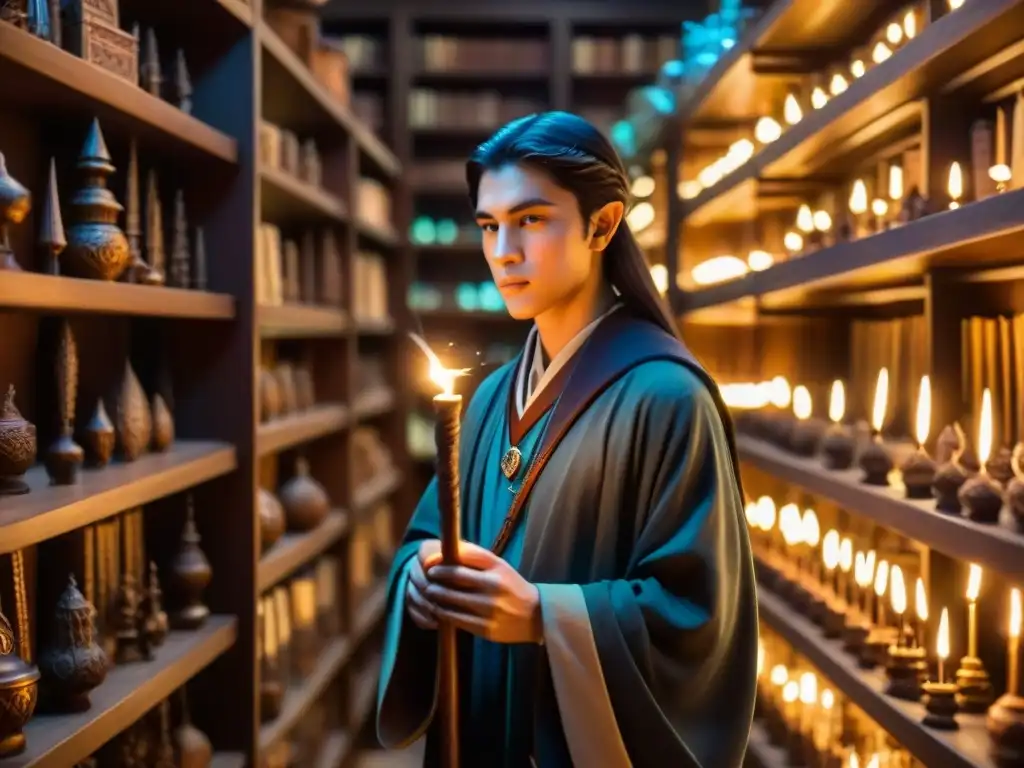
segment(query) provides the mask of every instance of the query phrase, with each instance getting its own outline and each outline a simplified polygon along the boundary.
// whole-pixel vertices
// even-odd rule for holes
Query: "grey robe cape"
[[[742,763],[752,717],[757,659],[757,616],[755,586],[731,423],[713,382],[677,339],[622,309],[602,322],[578,353],[538,450],[539,458],[523,481],[518,524],[526,527],[520,572],[540,589],[545,644],[507,646],[512,657],[510,701],[515,702],[512,722],[525,723],[514,757],[505,765],[594,768],[738,768]],[[435,710],[436,642],[433,635],[404,620],[398,650],[378,697],[377,732],[384,746],[401,747],[424,732]],[[464,419],[460,463],[464,538],[475,541],[483,472],[493,472],[498,457],[483,454],[481,435],[493,433],[514,382],[518,359],[488,377],[472,399]],[[425,492],[394,559],[389,584],[389,607],[405,598],[395,591],[401,573],[424,539],[439,537],[436,479]],[[462,766],[474,768],[478,762],[466,748],[470,718],[487,717],[463,709]],[[437,765],[437,739],[429,728],[426,765]]]

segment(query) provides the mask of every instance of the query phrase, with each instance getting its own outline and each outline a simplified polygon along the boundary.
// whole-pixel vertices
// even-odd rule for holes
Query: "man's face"
[[[513,318],[532,319],[572,298],[592,277],[599,261],[593,251],[574,195],[558,186],[540,170],[509,164],[497,170],[484,172],[479,185],[476,220],[483,233],[483,249],[494,280]]]

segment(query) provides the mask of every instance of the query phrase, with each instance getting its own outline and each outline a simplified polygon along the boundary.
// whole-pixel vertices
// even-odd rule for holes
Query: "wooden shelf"
[[[174,288],[148,286],[84,279],[27,272],[11,272],[7,271],[0,282],[0,307],[13,309],[70,314],[84,313],[190,319],[230,320],[235,318],[235,299],[230,295]]]
[[[885,695],[886,680],[883,671],[862,671],[855,660],[844,651],[841,642],[823,639],[818,627],[791,609],[778,597],[764,588],[758,591],[759,616],[831,681],[855,704],[925,765],[946,768],[994,768],[988,753],[989,746],[984,715],[958,715],[959,731],[943,732],[923,727],[921,721],[925,713],[923,705],[899,700]]]
[[[359,485],[355,491],[353,504],[357,514],[380,502],[396,490],[401,482],[401,475],[395,468],[379,472],[377,476]]]
[[[1,24],[0,29],[0,84],[0,93],[8,110],[14,103],[58,105],[62,112],[75,114],[83,118],[98,118],[104,128],[116,123],[124,131],[149,144],[156,144],[168,150],[182,150],[232,164],[238,161],[238,142],[133,84],[71,54],[10,24]]]
[[[396,158],[370,130],[364,126],[342,105],[336,101],[316,79],[309,69],[270,27],[261,24],[259,34],[263,53],[264,89],[274,91],[276,96],[284,99],[287,94],[292,119],[280,121],[295,128],[320,128],[322,133],[330,125],[341,127],[355,139],[363,153],[373,161],[381,171],[392,177],[397,175],[400,167]],[[280,116],[264,114],[265,118],[275,120]]]
[[[837,293],[867,290],[908,280],[920,280],[928,269],[934,267],[959,267],[970,270],[1004,264],[1012,253],[1013,244],[1024,230],[1024,190],[1016,190],[964,205],[956,210],[943,212],[858,240],[840,244],[777,264],[761,272],[749,273],[742,278],[685,294],[684,314],[732,303],[744,298],[758,297],[761,308],[772,309],[806,306],[817,291],[823,294],[819,304],[835,304]]]
[[[374,320],[356,318],[357,333],[362,336],[381,336],[393,334],[396,329],[396,322],[391,318],[378,319]]]
[[[333,510],[317,528],[303,533],[286,533],[267,551],[261,555],[258,571],[258,592],[265,592],[310,562],[324,552],[345,535],[348,529],[348,515],[342,510]]]
[[[399,237],[397,231],[392,227],[386,227],[365,220],[357,219],[356,222],[357,233],[362,237],[370,241],[375,246],[386,248],[395,248],[399,243]]]
[[[263,219],[274,223],[311,222],[322,220],[341,222],[347,221],[348,215],[344,202],[330,193],[280,169],[263,166],[260,171]]]
[[[337,432],[349,425],[349,414],[346,406],[339,404],[318,404],[300,413],[282,417],[260,424],[257,430],[257,455],[263,456],[287,450]]]
[[[880,488],[860,483],[860,470],[834,471],[825,469],[818,460],[796,457],[760,440],[740,435],[737,444],[741,460],[771,475],[829,500],[847,510],[962,561],[973,562],[1016,579],[1024,578],[1024,534],[1013,530],[1008,521],[1001,525],[982,525],[958,516],[936,512],[934,500],[915,501],[904,499],[902,487]]]
[[[257,308],[260,333],[263,338],[271,339],[335,337],[344,335],[351,325],[345,311],[329,307],[300,304],[264,305]]]
[[[36,714],[25,729],[28,745],[24,754],[4,760],[5,768],[38,768],[75,765],[130,726],[144,713],[162,701],[230,648],[236,640],[236,620],[232,617],[212,616],[202,628],[196,631],[171,632],[159,650],[155,661],[132,664],[112,668],[103,684],[91,693],[92,706],[87,712],[70,715],[54,715]]]
[[[167,452],[148,454],[131,463],[115,462],[100,470],[82,469],[78,484],[67,486],[52,486],[42,465],[34,466],[23,478],[32,490],[28,495],[0,499],[0,553],[12,552],[96,522],[108,517],[198,485],[231,472],[237,467],[234,447],[223,443],[206,441],[177,441]]]
[[[917,105],[911,102],[937,90],[958,75],[1017,39],[1012,31],[1024,23],[1024,8],[1015,0],[992,0],[985,3],[970,3],[926,26],[917,37],[893,53],[892,57],[852,82],[848,90],[833,98],[822,108],[807,114],[801,122],[787,130],[778,140],[764,147],[746,163],[684,204],[684,218],[691,220],[703,207],[742,184],[763,176],[798,177],[820,170],[836,173],[844,169],[837,163],[841,157],[856,161],[860,156],[895,138],[917,119]],[[699,218],[700,225],[711,223],[708,216]]]
[[[357,395],[353,409],[356,420],[363,420],[373,418],[389,411],[395,407],[396,401],[395,391],[387,387],[379,387]]]
[[[347,638],[338,638],[329,643],[322,652],[314,670],[307,678],[289,688],[285,695],[280,715],[274,720],[261,726],[258,735],[259,748],[262,753],[268,750],[287,736],[333,681],[350,656],[352,645]]]
[[[864,37],[881,22],[880,13],[890,10],[890,4],[882,0],[865,0],[855,6],[842,0],[775,0],[732,48],[715,63],[680,110],[684,126],[694,122],[720,120],[741,121],[752,120],[769,113],[782,100],[772,101],[773,96],[785,95],[784,85],[801,71],[810,71],[806,53],[813,58],[833,58],[821,52],[830,50],[837,51]],[[786,51],[790,56],[773,55],[772,51]]]

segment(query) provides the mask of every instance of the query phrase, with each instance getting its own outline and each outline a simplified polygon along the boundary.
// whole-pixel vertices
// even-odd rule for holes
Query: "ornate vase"
[[[14,402],[16,393],[15,388],[11,384],[5,397],[2,411],[0,411],[0,495],[18,495],[28,493],[30,487],[19,478],[34,464],[37,452],[37,438],[35,425],[23,418]]]
[[[5,615],[0,611],[0,759],[19,754],[25,749],[26,741],[23,730],[35,711],[38,693],[39,670],[29,662],[31,645],[28,627],[28,611],[26,603],[23,557],[21,550],[11,554],[16,600],[17,636]]]
[[[21,271],[21,267],[15,259],[9,241],[9,226],[22,223],[31,209],[31,196],[27,189],[16,180],[8,173],[4,156],[0,152],[0,270]]]
[[[300,532],[313,530],[325,519],[330,509],[329,497],[323,487],[311,477],[308,462],[303,456],[296,459],[296,474],[282,486],[279,496],[285,511],[288,529]]]
[[[187,498],[187,515],[179,550],[171,566],[176,592],[181,596],[183,605],[173,616],[172,625],[181,629],[198,629],[204,624],[210,613],[209,609],[202,601],[202,594],[212,578],[212,569],[200,545],[201,539],[195,524],[193,499],[190,494]]]
[[[56,607],[54,617],[54,635],[52,644],[40,654],[39,666],[42,677],[46,704],[59,711],[78,712],[87,710],[90,706],[89,693],[104,681],[107,673],[108,663],[106,655],[95,639],[95,609],[79,590],[73,574]]]

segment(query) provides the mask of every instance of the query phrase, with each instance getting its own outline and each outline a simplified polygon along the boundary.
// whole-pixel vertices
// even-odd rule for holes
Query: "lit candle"
[[[902,165],[893,164],[889,166],[888,179],[888,196],[891,201],[897,201],[903,198],[904,190],[904,178]]]
[[[877,378],[872,413],[872,426],[876,436],[880,438],[884,425],[887,405],[888,387],[888,379],[889,377],[887,368],[883,367],[880,370]]]
[[[809,419],[812,415],[813,407],[812,399],[809,391],[807,387],[803,385],[799,385],[793,389],[792,403],[794,415],[796,419],[801,421]]]
[[[851,539],[848,537],[841,538],[839,549],[839,562],[841,585],[841,600],[848,603],[849,597],[849,576],[853,563],[853,548]]]
[[[981,467],[979,472],[967,479],[958,491],[958,500],[962,507],[966,509],[968,518],[976,522],[988,524],[998,523],[1003,501],[1003,488],[989,473],[987,466],[993,447],[993,412],[991,391],[986,387],[983,392],[978,424],[977,452]]]
[[[977,626],[976,605],[980,592],[982,577],[982,570],[980,566],[972,563],[969,567],[969,575],[966,596],[968,603],[968,657],[977,658]]]
[[[859,611],[862,607],[862,603],[864,595],[863,591],[864,587],[871,583],[865,574],[866,560],[865,554],[861,551],[857,551],[854,555],[854,563],[853,567],[855,591],[854,598],[855,608]]]
[[[887,25],[885,34],[888,42],[894,46],[899,44],[903,40],[904,32],[902,25],[898,22],[891,22]]]
[[[958,162],[953,162],[949,171],[947,187],[948,194],[950,198],[949,209],[954,210],[960,207],[960,201],[963,195],[963,176],[961,167]]]
[[[860,78],[866,73],[866,66],[863,60],[858,57],[851,62],[850,70],[854,78]]]
[[[1021,593],[1019,589],[1012,588],[1010,598],[1009,637],[1008,660],[1008,671],[1007,690],[1010,695],[1019,696],[1019,651],[1022,617]]]
[[[928,375],[923,375],[920,382],[916,415],[915,434],[919,450],[924,450],[924,446],[930,431],[931,405],[930,379]]]
[[[943,607],[940,617],[936,642],[936,651],[938,659],[938,681],[940,685],[944,683],[944,670],[945,662],[948,658],[950,654],[949,625],[948,609]]]
[[[798,681],[794,680],[790,680],[783,685],[782,695],[784,716],[790,724],[797,720],[795,709],[799,698],[800,688]]]
[[[865,582],[863,586],[864,600],[864,611],[869,621],[874,622],[874,602],[873,598],[874,594],[873,587],[877,565],[877,556],[875,550],[869,550],[865,556],[865,564],[864,568]]]
[[[924,648],[926,644],[925,634],[926,626],[929,616],[929,611],[923,579],[919,576],[916,581],[915,598],[915,610],[917,621],[916,641],[919,647]]]
[[[874,590],[878,612],[877,624],[881,627],[887,626],[884,598],[886,593],[890,569],[887,561],[883,559],[879,561],[875,571],[874,586]]]
[[[796,226],[802,233],[807,234],[813,233],[815,229],[812,210],[809,205],[804,204],[799,207],[796,220]]]
[[[892,50],[882,41],[878,41],[874,47],[871,55],[872,61],[876,64],[881,64],[892,56]]]
[[[782,129],[778,122],[772,117],[764,116],[759,119],[755,126],[755,139],[762,144],[768,144],[778,139],[782,133]]]
[[[758,514],[760,526],[760,530],[765,534],[765,543],[766,555],[769,560],[773,557],[772,547],[773,533],[776,524],[777,516],[776,507],[774,502],[769,496],[763,496],[758,499]]]
[[[859,463],[864,474],[862,481],[870,485],[885,486],[889,485],[889,474],[893,468],[892,458],[882,439],[882,432],[885,422],[888,394],[888,369],[882,368],[879,372],[876,384],[872,409],[871,422],[873,430],[873,440],[861,453]]]
[[[885,220],[889,210],[888,202],[882,198],[874,198],[871,203],[871,209],[875,219],[875,225],[876,229],[881,230],[885,228]]]
[[[848,87],[847,81],[843,75],[837,72],[831,77],[829,88],[832,96],[837,96],[846,91]]]
[[[828,103],[828,96],[824,90],[820,86],[816,86],[812,91],[811,98],[811,104],[814,109],[821,109]]]
[[[954,11],[958,9],[963,5],[965,0],[948,0],[948,5],[950,10]]]
[[[904,641],[905,627],[905,614],[907,606],[907,595],[902,570],[898,565],[893,565],[889,573],[891,606],[898,619],[898,626],[899,632],[897,640],[897,647],[902,646]]]
[[[815,230],[821,233],[826,233],[832,228],[832,219],[830,214],[826,210],[820,209],[813,212],[813,221]]]
[[[796,504],[790,503],[783,506],[779,511],[779,527],[786,545],[787,549],[784,565],[787,570],[794,574],[795,578],[799,579],[800,571],[800,557],[794,557],[795,550],[802,542],[802,517]]]
[[[829,417],[832,422],[837,425],[841,424],[845,411],[845,392],[843,382],[839,380],[835,380],[832,385],[830,392],[829,413]]]
[[[788,93],[785,99],[783,110],[785,122],[792,126],[797,124],[802,118],[802,111],[796,96],[792,93]]]
[[[826,570],[828,585],[834,596],[838,598],[838,594],[836,572],[840,559],[840,535],[835,529],[831,529],[825,535],[822,540],[822,558]]]
[[[816,556],[818,546],[820,542],[820,527],[817,515],[813,509],[805,509],[802,519],[802,538],[803,542],[808,548],[808,564],[815,564],[810,566],[811,576],[820,580],[820,562]]]
[[[880,768],[880,757],[878,753],[874,753],[867,764],[867,768]]]
[[[857,179],[852,186],[849,201],[849,208],[852,213],[859,216],[865,213],[868,209],[868,196],[865,182],[861,179]]]
[[[830,749],[832,742],[832,732],[834,715],[833,710],[835,702],[834,692],[827,688],[822,690],[820,697],[820,704],[825,714],[824,716],[825,732],[824,745],[826,749]]]
[[[801,675],[799,683],[800,689],[799,695],[802,708],[801,716],[802,714],[801,730],[807,735],[811,732],[814,719],[814,708],[817,703],[817,677],[811,672],[806,672]]]
[[[789,677],[788,671],[785,665],[777,664],[772,669],[770,673],[770,681],[772,688],[772,698],[776,703],[778,707],[778,702],[781,697],[781,691],[788,681]]]
[[[903,19],[903,30],[904,34],[908,40],[916,37],[917,31],[917,17],[915,11],[912,9],[907,11]]]
[[[798,232],[790,230],[785,233],[783,241],[784,246],[788,252],[792,255],[802,252],[804,243],[802,235]]]

